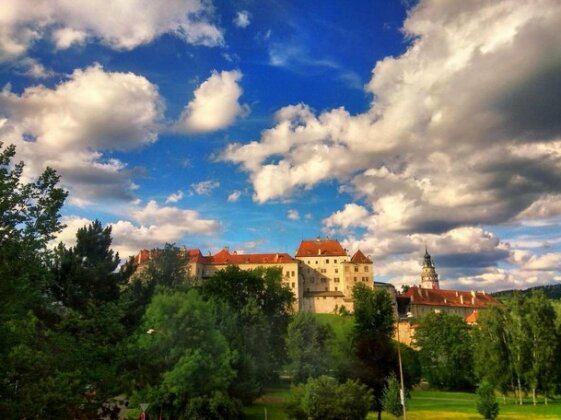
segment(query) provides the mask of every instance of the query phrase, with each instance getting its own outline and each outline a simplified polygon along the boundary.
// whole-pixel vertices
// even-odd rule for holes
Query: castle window
[[[338,289],[339,288],[335,287],[335,291],[338,291]]]
[[[359,271],[359,267],[357,266],[355,266],[354,269],[355,272],[358,272]]]
[[[292,282],[291,287],[294,288],[295,288],[295,282]]]
[[[324,283],[326,282],[326,279],[325,278],[321,278],[321,282]]]
[[[295,275],[295,271],[292,271],[291,273],[294,278]]]
[[[329,264],[329,259],[326,259],[326,264]]]
[[[345,271],[348,272],[349,271],[349,267],[347,264],[345,267]]]
[[[334,271],[336,273],[338,273],[338,268],[335,268]]]
[[[320,269],[321,273],[325,273],[328,271],[325,269],[321,269],[321,271]]]
[[[369,271],[369,267],[367,266],[365,266],[364,269],[365,272],[368,272]]]
[[[338,283],[340,281],[339,277],[335,277],[334,280],[334,282]]]
[[[355,276],[354,275],[353,279],[356,283],[357,280],[357,277]]]

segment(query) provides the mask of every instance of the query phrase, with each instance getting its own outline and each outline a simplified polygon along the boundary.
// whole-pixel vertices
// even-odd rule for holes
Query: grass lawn
[[[446,420],[450,419],[473,420],[481,420],[482,418],[477,412],[475,406],[475,394],[469,393],[429,391],[414,391],[408,405],[408,420]],[[530,400],[526,400],[523,406],[514,405],[514,398],[508,398],[506,406],[500,398],[500,408],[499,419],[510,420],[537,419],[550,420],[561,419],[561,400],[551,401],[548,406],[544,405],[542,399],[536,407],[532,405]],[[289,392],[287,385],[268,390],[253,406],[247,407],[244,411],[250,420],[265,420],[265,407],[267,410],[267,420],[274,420],[288,419],[283,410],[283,403]],[[385,420],[394,420],[395,416],[385,413],[381,416]],[[377,419],[376,413],[369,414],[369,420]]]

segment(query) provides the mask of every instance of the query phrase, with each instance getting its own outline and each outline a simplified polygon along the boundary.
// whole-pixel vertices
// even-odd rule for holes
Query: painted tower
[[[421,275],[421,288],[428,289],[439,289],[439,281],[434,264],[430,255],[426,248],[424,258]]]

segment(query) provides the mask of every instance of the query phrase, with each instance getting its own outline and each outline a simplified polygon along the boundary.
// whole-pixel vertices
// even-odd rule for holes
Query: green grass
[[[431,391],[413,391],[408,406],[408,420],[446,420],[450,419],[473,420],[481,420],[482,418],[477,412],[475,406],[475,394],[471,393]],[[526,399],[523,406],[515,405],[514,398],[508,397],[506,405],[499,397],[500,411],[498,419],[505,420],[521,420],[525,419],[548,420],[561,419],[561,400],[550,401],[549,405],[545,406],[541,398],[537,406],[533,406],[530,399]],[[284,401],[289,393],[288,385],[269,389],[253,406],[246,407],[244,411],[250,420],[261,420],[265,418],[265,408],[267,408],[267,420],[274,420],[287,419],[284,409]],[[391,414],[383,413],[383,420],[391,420],[396,419]],[[370,420],[378,418],[375,412],[369,415]]]

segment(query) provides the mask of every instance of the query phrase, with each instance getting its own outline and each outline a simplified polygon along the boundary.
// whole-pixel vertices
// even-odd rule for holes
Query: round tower
[[[439,282],[438,275],[431,257],[426,248],[424,258],[421,275],[421,288],[430,289],[439,289]]]

